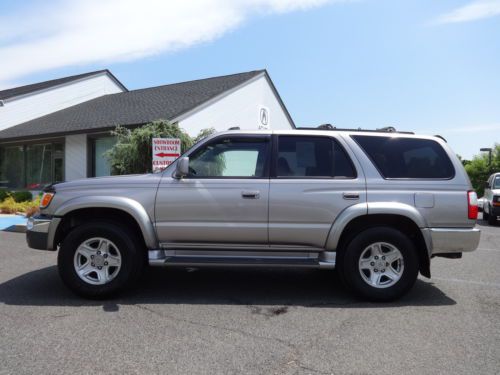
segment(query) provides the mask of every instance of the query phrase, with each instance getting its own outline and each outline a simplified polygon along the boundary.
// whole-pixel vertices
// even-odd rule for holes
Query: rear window
[[[355,135],[352,137],[361,147],[371,159],[384,178],[439,179],[448,179],[453,178],[455,172],[452,164],[448,156],[439,143],[432,140],[405,138]]]

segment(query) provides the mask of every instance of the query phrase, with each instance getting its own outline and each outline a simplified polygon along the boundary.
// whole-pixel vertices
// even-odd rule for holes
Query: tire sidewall
[[[72,230],[66,237],[61,245],[58,256],[58,265],[59,273],[62,279],[67,286],[76,293],[87,298],[104,298],[116,293],[126,287],[133,281],[142,268],[142,257],[136,239],[126,229],[121,227],[117,224],[109,222],[95,222],[81,225]],[[101,237],[113,242],[120,252],[122,261],[120,269],[115,278],[108,283],[103,285],[94,285],[87,283],[78,276],[74,267],[74,256],[77,249],[84,241],[95,237]]]
[[[362,297],[374,301],[390,301],[399,298],[409,290],[415,282],[418,275],[419,265],[419,259],[413,242],[404,234],[398,230],[387,227],[375,227],[366,230],[355,236],[347,246],[344,256],[342,258],[342,271],[343,277],[348,286],[355,292]],[[376,288],[371,286],[364,281],[359,270],[359,260],[363,251],[371,244],[377,242],[386,242],[396,247],[402,253],[404,264],[403,274],[395,285],[385,288]]]

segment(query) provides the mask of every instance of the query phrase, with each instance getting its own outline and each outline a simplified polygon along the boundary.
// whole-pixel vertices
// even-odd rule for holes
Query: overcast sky
[[[500,0],[189,0],[118,0],[32,1],[1,0],[0,5],[0,89],[108,67],[130,89],[257,69],[267,68],[297,125],[310,126],[328,122],[338,126],[372,128],[391,125],[399,129],[445,136],[457,153],[469,158],[482,148],[500,140]]]

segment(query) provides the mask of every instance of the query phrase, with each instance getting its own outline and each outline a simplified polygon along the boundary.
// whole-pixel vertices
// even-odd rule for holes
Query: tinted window
[[[268,139],[264,138],[258,139],[232,138],[224,138],[215,141],[200,148],[190,155],[189,167],[190,177],[263,177],[265,174],[265,166],[267,158]]]
[[[325,137],[282,136],[278,138],[278,152],[276,164],[276,173],[278,177],[326,177],[349,178],[355,178],[356,175],[351,162],[345,152],[339,144],[331,138]]]
[[[406,138],[389,137],[371,136],[352,136],[368,155],[374,163],[382,175],[387,178],[442,179],[447,179],[454,177],[454,169],[449,158],[444,150],[437,142],[430,140]]]

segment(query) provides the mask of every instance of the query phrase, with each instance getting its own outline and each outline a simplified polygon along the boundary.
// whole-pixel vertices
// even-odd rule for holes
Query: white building
[[[294,124],[267,72],[262,70],[129,91],[107,70],[103,70],[0,91],[0,186],[35,189],[53,182],[96,176],[110,175],[110,167],[102,154],[114,145],[114,139],[109,132],[117,126],[136,127],[155,120],[165,119],[177,124],[193,137],[201,130],[212,127],[219,131],[234,127],[242,129],[254,129],[265,128],[280,129],[293,128]]]

